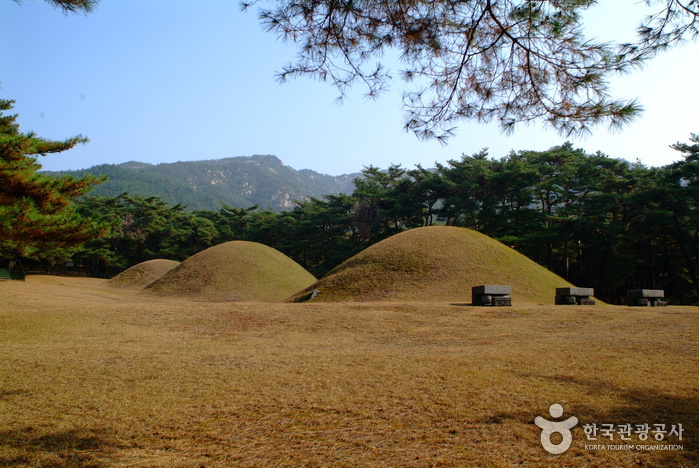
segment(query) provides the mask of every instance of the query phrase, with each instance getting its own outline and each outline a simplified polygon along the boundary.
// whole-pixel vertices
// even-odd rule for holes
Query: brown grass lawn
[[[229,467],[300,466],[314,467],[591,466],[699,466],[698,308],[680,307],[655,308],[548,306],[486,308],[440,303],[334,303],[316,304],[187,302],[141,295],[132,291],[106,288],[100,280],[30,276],[26,282],[0,282],[0,466],[94,467],[105,466]],[[587,442],[581,425],[586,424],[683,424],[683,439],[668,439],[683,450],[595,450],[585,445],[620,444],[618,438]],[[562,455],[549,455],[539,443],[541,430],[532,422],[537,415],[550,419],[548,407],[560,402],[567,416],[575,415],[580,422],[573,430],[573,446]]]

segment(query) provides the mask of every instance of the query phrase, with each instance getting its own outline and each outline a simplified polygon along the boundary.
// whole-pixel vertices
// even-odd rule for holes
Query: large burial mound
[[[176,261],[163,259],[156,259],[137,264],[108,280],[106,284],[110,287],[128,289],[141,289],[155,281],[180,264]]]
[[[452,301],[464,303],[471,303],[471,287],[486,284],[511,285],[513,304],[528,303],[552,304],[556,287],[572,286],[568,282],[505,245],[483,234],[464,228],[441,226],[434,226],[409,230],[386,239],[370,247],[336,267],[319,281],[293,296],[290,301],[307,301],[316,288],[321,292],[312,301]]]
[[[185,260],[181,264],[147,287],[146,291],[165,296],[183,297],[204,301],[281,301],[316,281],[314,277],[298,264],[277,250],[258,243],[243,241],[230,241],[207,249]]]

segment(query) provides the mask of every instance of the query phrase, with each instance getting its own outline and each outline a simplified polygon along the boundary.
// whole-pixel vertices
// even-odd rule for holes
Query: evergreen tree
[[[24,258],[54,261],[63,260],[70,255],[70,251],[96,233],[90,222],[75,213],[72,201],[88,191],[102,179],[89,176],[79,179],[68,177],[51,177],[37,172],[41,167],[37,160],[38,156],[65,151],[88,140],[80,136],[60,142],[42,139],[31,133],[25,134],[20,132],[15,115],[4,114],[12,109],[13,101],[0,99],[0,256],[6,261],[13,261]]]
[[[415,226],[427,226],[432,225],[436,222],[437,210],[437,205],[439,201],[444,195],[444,185],[442,180],[435,170],[424,169],[421,165],[417,165],[415,169],[407,171],[408,176],[412,179],[411,189],[410,189],[414,207],[419,211],[420,221]]]
[[[292,258],[317,277],[321,276],[350,257],[369,245],[360,239],[354,212],[356,202],[355,198],[347,195],[327,195],[322,200],[314,198],[307,201],[299,202],[299,206],[291,212],[295,222],[286,233],[284,240],[279,243],[277,248]]]
[[[412,183],[405,170],[399,165],[392,164],[385,171],[373,166],[366,167],[362,171],[363,177],[354,180],[355,189],[353,195],[357,201],[356,209],[358,222],[362,225],[361,230],[371,242],[376,242],[411,227],[420,226],[421,209],[413,205],[410,199],[410,187]]]
[[[499,163],[488,156],[487,149],[471,156],[462,155],[461,160],[448,160],[447,165],[437,164],[437,170],[444,183],[444,199],[438,212],[439,218],[449,225],[461,226],[477,230],[483,230],[484,215],[489,209],[492,176]]]
[[[211,217],[201,212],[193,213],[186,212],[182,205],[169,206],[158,197],[149,197],[133,196],[125,193],[117,197],[103,197],[91,196],[85,197],[78,202],[78,213],[105,226],[106,233],[98,238],[94,238],[85,243],[75,256],[76,261],[92,276],[105,277],[141,262],[158,258],[177,260],[181,261],[215,244],[220,235]]]
[[[233,240],[243,239],[246,234],[251,217],[251,213],[260,208],[256,205],[246,208],[238,208],[230,206],[221,202],[221,207],[217,212],[206,210],[196,210],[193,214],[198,217],[211,221],[216,232],[216,236],[211,243],[217,244]]]
[[[664,228],[670,243],[674,246],[680,261],[675,263],[675,273],[679,273],[679,278],[684,277],[691,285],[694,297],[699,300],[699,135],[693,133],[690,139],[691,143],[678,143],[672,146],[683,154],[684,159],[664,168],[663,177],[660,181],[656,200],[658,209],[664,212]]]
[[[82,12],[86,14],[92,12],[94,8],[99,2],[99,0],[46,0],[48,3],[56,8],[61,9],[65,13],[75,13]],[[22,4],[23,0],[13,0],[18,4]]]

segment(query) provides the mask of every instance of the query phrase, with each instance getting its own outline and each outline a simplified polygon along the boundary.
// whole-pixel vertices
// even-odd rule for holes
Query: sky
[[[513,150],[544,150],[568,141],[590,153],[600,151],[612,157],[641,162],[649,166],[662,166],[681,159],[681,154],[670,148],[671,143],[688,142],[692,133],[699,133],[699,95],[696,84],[699,68],[699,43],[689,43],[655,58],[643,69],[611,80],[611,95],[616,98],[638,98],[646,112],[621,131],[611,132],[600,126],[589,136],[567,138],[538,124],[518,127],[512,135],[503,135],[497,125],[462,122],[447,145],[421,140],[403,130],[402,82],[393,80],[391,90],[375,101],[366,101],[361,88],[353,89],[343,105],[336,104],[337,90],[330,85],[307,77],[280,84],[275,74],[295,58],[295,46],[282,41],[260,25],[255,11],[241,12],[237,0],[102,0],[92,14],[65,15],[42,0],[0,1],[0,98],[13,99],[21,130],[59,141],[79,134],[90,138],[89,144],[39,159],[45,170],[83,169],[98,164],[116,164],[133,160],[154,164],[272,153],[294,169],[309,169],[332,175],[354,173],[369,165],[385,168],[394,163],[409,169],[420,163],[424,168],[488,148],[491,157],[501,158]],[[631,40],[642,11],[635,0],[605,0],[586,14],[587,31],[596,38]]]

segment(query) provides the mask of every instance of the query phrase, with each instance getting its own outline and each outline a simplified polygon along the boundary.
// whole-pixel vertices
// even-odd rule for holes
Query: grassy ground
[[[99,280],[30,276],[26,283],[0,281],[0,466],[94,467],[107,466],[225,467],[304,466],[312,467],[593,466],[699,466],[698,309],[686,307],[653,308],[550,306],[483,308],[441,303],[341,303],[309,304],[184,302],[144,296],[131,291],[105,288]],[[586,444],[618,444],[618,439],[586,442],[582,424],[683,424],[681,450],[592,450]],[[541,430],[532,423],[536,416],[547,417],[550,404],[559,403],[581,422],[573,431],[573,446],[562,455],[548,455],[539,442]]]

